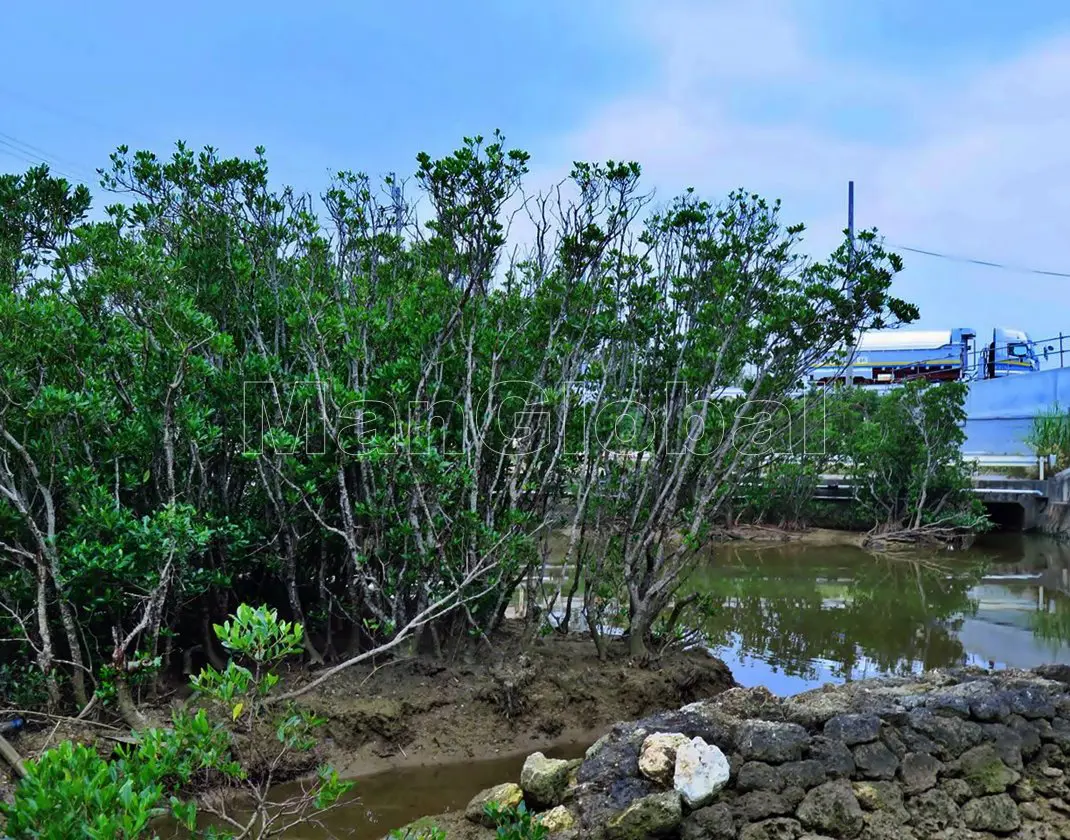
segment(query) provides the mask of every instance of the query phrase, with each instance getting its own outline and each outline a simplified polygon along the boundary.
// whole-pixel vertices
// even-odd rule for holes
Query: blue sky
[[[47,157],[73,175],[88,178],[119,142],[163,152],[178,137],[240,155],[263,143],[279,181],[319,192],[333,169],[411,173],[416,152],[446,153],[464,135],[503,129],[512,143],[533,153],[532,186],[553,184],[575,159],[637,159],[661,199],[691,184],[714,198],[739,185],[784,199],[786,217],[810,225],[808,249],[817,256],[830,247],[844,224],[846,180],[856,180],[859,226],[878,226],[893,244],[1070,273],[1070,6],[1053,0],[858,3],[853,0],[671,0],[460,2],[188,2],[179,6],[101,0],[96,3],[7,1],[0,12],[5,38],[5,73],[0,82],[0,169],[17,170],[26,164],[11,154],[14,137],[24,158]],[[922,326],[1021,326],[1038,338],[1070,329],[1070,279],[1046,278],[909,254],[897,290],[922,306]]]

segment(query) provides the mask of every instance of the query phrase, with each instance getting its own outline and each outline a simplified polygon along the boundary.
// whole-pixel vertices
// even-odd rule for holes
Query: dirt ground
[[[596,740],[606,726],[717,694],[735,684],[723,662],[700,651],[668,653],[654,664],[641,667],[629,660],[624,643],[611,641],[606,661],[599,661],[588,637],[555,635],[523,645],[518,628],[508,628],[467,662],[449,665],[425,658],[404,659],[375,667],[354,667],[298,701],[326,719],[319,752],[283,771],[292,778],[327,760],[345,776],[356,777],[392,768],[490,758]],[[91,743],[109,750],[130,733],[115,719],[102,725],[35,719],[10,742],[27,759],[67,738]],[[0,796],[11,795],[7,767],[0,762]],[[288,689],[315,674],[301,673],[283,679]],[[154,717],[165,719],[168,710],[160,707]]]
[[[450,666],[418,658],[372,670],[340,676],[304,702],[328,720],[324,747],[328,757],[344,775],[357,776],[393,767],[454,762],[544,749],[557,744],[594,740],[607,725],[717,694],[735,684],[725,664],[701,651],[671,653],[652,666],[640,667],[629,661],[624,644],[612,643],[606,662],[599,661],[589,638],[550,636],[524,648],[515,636],[502,635],[473,662]]]

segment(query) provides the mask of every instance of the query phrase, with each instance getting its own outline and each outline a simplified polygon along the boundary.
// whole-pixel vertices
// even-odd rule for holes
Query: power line
[[[5,132],[0,130],[0,141],[8,146],[14,146],[24,150],[28,154],[38,157],[45,162],[61,165],[68,170],[81,175],[85,174],[79,166],[70,161],[32,144],[21,140]]]
[[[14,138],[10,140],[4,138],[11,136],[0,132],[0,154],[4,154],[31,166],[38,166],[43,164],[49,167],[50,172],[57,174],[70,181],[90,185],[85,178],[72,174],[59,166],[56,160],[39,152],[30,151],[35,147],[22,143]]]
[[[952,255],[925,249],[916,248],[903,245],[893,244],[892,247],[896,250],[900,250],[947,260],[977,265],[1018,273],[1030,274],[1064,278],[1070,278],[1070,272],[1052,271],[1012,265],[986,260]]]
[[[0,94],[20,101],[26,106],[61,119],[67,122],[78,122],[104,132],[110,132],[114,129],[83,113],[59,106],[54,100],[43,100],[37,97],[32,97],[15,89],[0,84]]]

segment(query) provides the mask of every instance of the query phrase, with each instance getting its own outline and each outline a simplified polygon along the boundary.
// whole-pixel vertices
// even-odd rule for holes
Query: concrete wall
[[[1032,427],[1032,420],[1038,413],[1055,405],[1070,409],[1070,367],[971,383],[966,403],[966,442],[962,449],[967,454],[1033,455],[1032,451],[1025,441]]]

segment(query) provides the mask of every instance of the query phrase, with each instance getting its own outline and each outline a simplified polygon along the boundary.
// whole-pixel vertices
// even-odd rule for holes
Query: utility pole
[[[848,184],[848,226],[849,248],[849,267],[853,272],[855,237],[854,214],[854,181],[850,180]]]
[[[395,172],[391,172],[388,177],[391,185],[391,196],[395,217],[395,233],[399,238],[402,233],[404,209],[400,186],[397,181]]]
[[[849,280],[853,278],[855,244],[854,225],[854,181],[849,179],[848,188],[848,223],[849,255],[848,266]],[[857,350],[857,345],[851,347],[849,362],[847,370],[847,384],[853,385],[854,373],[854,360]]]
[[[392,172],[388,174],[391,187],[391,199],[393,203],[395,234],[400,241],[403,233],[403,221],[404,209],[401,189],[397,181],[396,173]],[[387,301],[387,322],[392,321],[393,309],[393,296],[391,295]]]

